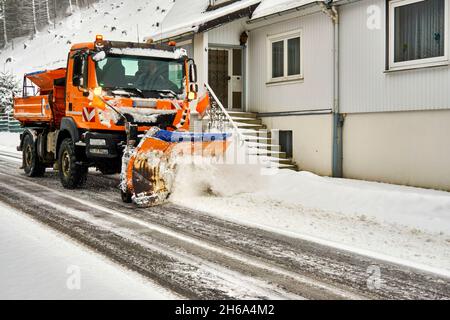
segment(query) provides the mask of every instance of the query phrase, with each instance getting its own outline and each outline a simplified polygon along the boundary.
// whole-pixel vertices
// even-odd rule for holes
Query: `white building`
[[[177,1],[161,25],[162,33],[151,36],[156,40],[176,40],[180,46],[186,47],[197,62],[201,82],[209,83],[224,104],[230,108],[253,112],[271,129],[291,130],[293,134],[293,157],[299,168],[320,174],[450,190],[450,105],[449,32],[450,6],[447,0],[369,0],[323,1],[297,0],[193,0]]]

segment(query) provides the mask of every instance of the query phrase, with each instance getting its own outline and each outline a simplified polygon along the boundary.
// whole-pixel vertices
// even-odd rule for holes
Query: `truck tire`
[[[64,188],[69,189],[74,189],[83,187],[85,184],[87,179],[88,167],[77,163],[77,158],[75,152],[75,147],[71,138],[67,138],[63,140],[59,149],[58,160],[58,167],[60,179],[62,184]]]
[[[132,194],[127,190],[125,193],[122,189],[121,192],[121,197],[123,202],[126,203],[132,203]]]
[[[37,154],[36,145],[31,135],[27,134],[24,138],[23,142],[22,153],[23,163],[23,167],[25,174],[29,177],[41,177],[44,175],[46,167],[41,162]]]

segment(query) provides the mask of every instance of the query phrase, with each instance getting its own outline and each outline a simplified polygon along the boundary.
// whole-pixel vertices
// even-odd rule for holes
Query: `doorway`
[[[216,48],[214,47],[209,49],[208,58],[208,80],[209,84],[216,94],[225,108],[242,110],[243,106],[243,48]]]

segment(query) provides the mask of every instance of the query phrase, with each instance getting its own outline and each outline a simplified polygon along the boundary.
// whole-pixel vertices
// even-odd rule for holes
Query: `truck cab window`
[[[105,88],[120,88],[124,89],[131,88],[136,88],[143,92],[147,95],[153,92],[168,90],[172,91],[177,94],[182,94],[184,90],[184,62],[179,60],[159,59],[145,57],[115,56],[111,55],[100,61],[96,62],[96,72],[98,85]]]

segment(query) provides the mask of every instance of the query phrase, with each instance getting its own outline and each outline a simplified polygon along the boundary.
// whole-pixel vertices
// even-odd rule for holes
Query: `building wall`
[[[230,45],[235,46],[240,46],[240,36],[244,30],[246,30],[246,19],[240,19],[208,31],[209,37],[209,43],[212,44]]]
[[[397,112],[355,114],[346,114],[343,135],[344,176],[350,178],[379,181],[398,184],[446,190],[450,191],[450,110],[437,110],[433,111]]]
[[[207,53],[208,45],[208,34],[206,31],[205,33],[195,34],[193,41],[194,53],[194,59],[196,63],[197,67],[197,71],[199,88],[199,94],[203,94],[206,90],[203,84],[208,83],[208,51]]]
[[[333,26],[330,19],[324,14],[320,12],[300,17],[254,29],[249,31],[248,54],[248,67],[249,71],[248,86],[248,101],[249,111],[258,112],[272,112],[323,109],[331,109],[333,104]],[[268,68],[267,36],[293,31],[301,28],[303,35],[302,45],[303,55],[303,68],[304,80],[298,82],[275,84],[266,84]]]
[[[450,70],[449,66],[385,73],[386,61],[386,35],[385,12],[386,7],[385,0],[366,0],[346,5],[340,7],[340,59],[341,112],[349,113],[421,110],[446,109],[450,108]],[[371,30],[367,27],[368,9],[372,4],[381,9],[381,29]]]
[[[270,129],[293,130],[293,157],[300,169],[313,172],[320,175],[328,176],[332,176],[332,115],[311,115],[307,116],[275,117],[263,119]]]

